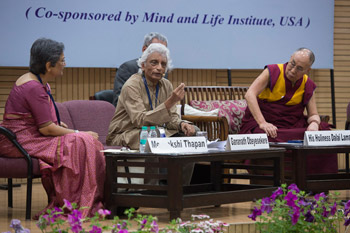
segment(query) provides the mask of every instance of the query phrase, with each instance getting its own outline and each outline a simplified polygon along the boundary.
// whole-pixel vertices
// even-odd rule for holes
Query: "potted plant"
[[[348,215],[350,211],[350,200],[342,205],[341,201],[338,201],[334,198],[340,194],[338,193],[326,195],[325,193],[316,194],[312,197],[304,191],[300,191],[296,184],[288,185],[284,184],[271,194],[271,196],[263,198],[257,201],[257,206],[255,206],[252,213],[248,217],[257,222],[257,229],[261,232],[337,232],[337,229],[342,222],[345,221],[344,225],[347,227],[350,223]]]
[[[47,211],[47,213],[40,216],[37,225],[43,233],[66,233],[70,232],[79,233],[86,233],[84,232],[95,233],[109,232],[116,233],[136,233],[141,232],[146,233],[151,232],[158,233],[171,233],[176,232],[187,233],[191,232],[196,233],[205,233],[209,232],[214,233],[220,233],[226,231],[228,224],[220,221],[215,221],[206,215],[192,215],[192,221],[186,221],[184,222],[179,218],[170,222],[170,224],[161,229],[158,227],[157,218],[150,215],[145,215],[135,214],[135,209],[133,208],[126,210],[125,213],[128,219],[120,219],[117,215],[110,223],[103,222],[106,216],[110,214],[110,211],[101,209],[91,218],[82,218],[80,210],[75,203],[74,204],[64,199],[65,205],[61,208],[56,207]],[[30,233],[30,231],[22,227],[19,220],[13,218],[10,227],[14,229],[16,233]],[[132,221],[137,223],[137,227],[132,227]],[[199,222],[195,222],[195,220],[200,220]],[[85,229],[86,226],[89,229]]]

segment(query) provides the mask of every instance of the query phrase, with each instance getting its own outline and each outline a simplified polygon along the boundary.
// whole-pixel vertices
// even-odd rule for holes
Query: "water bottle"
[[[148,133],[147,126],[142,126],[142,129],[140,135],[140,142],[139,149],[140,153],[144,153],[145,151],[145,149],[147,141]]]
[[[156,131],[156,127],[155,126],[151,126],[150,129],[148,136],[150,138],[157,138],[158,136]]]
[[[165,130],[164,127],[158,127],[159,135],[160,138],[165,138],[166,136]]]

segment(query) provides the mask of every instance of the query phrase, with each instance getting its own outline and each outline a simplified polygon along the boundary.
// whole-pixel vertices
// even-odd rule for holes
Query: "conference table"
[[[334,190],[339,190],[350,189],[350,174],[348,169],[342,172],[338,171],[338,173],[326,174],[307,174],[307,156],[311,154],[317,154],[321,156],[334,153],[350,153],[350,145],[319,146],[307,146],[300,143],[273,143],[273,142],[269,144],[272,147],[282,147],[286,149],[289,153],[285,153],[285,160],[289,160],[290,166],[290,171],[285,171],[285,180],[288,184],[295,183],[301,190],[310,191],[317,193],[325,191]]]
[[[140,207],[167,208],[170,214],[170,219],[175,219],[181,216],[181,211],[185,208],[189,208],[212,205],[217,206],[223,204],[249,201],[268,196],[283,182],[283,161],[285,148],[270,148],[268,149],[231,151],[210,150],[204,153],[159,154],[147,153],[129,153],[124,151],[109,153],[105,151],[106,164],[105,207],[111,210],[112,216],[116,215],[118,207]],[[196,163],[207,164],[210,169],[210,181],[206,183],[183,185],[183,167],[191,163]],[[251,173],[236,174],[226,172],[234,169],[263,170],[270,170],[269,175],[255,175]],[[230,183],[231,179],[258,179],[270,181],[271,185],[236,183]],[[255,165],[244,164],[243,161],[249,159],[249,160],[260,159],[264,159],[272,161],[269,165]],[[144,169],[151,168],[156,168],[164,172],[144,173],[146,172],[131,172],[135,167]],[[143,180],[152,180],[162,181],[153,183],[143,182],[139,185],[131,181],[136,178]],[[128,182],[122,182],[120,178],[128,179]]]

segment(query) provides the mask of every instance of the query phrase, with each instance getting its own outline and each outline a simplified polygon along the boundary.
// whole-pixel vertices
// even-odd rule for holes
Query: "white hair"
[[[156,52],[160,54],[167,59],[167,65],[165,71],[165,72],[169,71],[173,68],[172,63],[172,61],[170,57],[170,52],[168,48],[162,44],[160,43],[151,43],[147,48],[142,54],[142,56],[138,59],[137,63],[140,68],[142,67],[142,64],[144,64],[149,56],[151,54]],[[139,69],[139,73],[142,73],[142,71],[143,70]]]

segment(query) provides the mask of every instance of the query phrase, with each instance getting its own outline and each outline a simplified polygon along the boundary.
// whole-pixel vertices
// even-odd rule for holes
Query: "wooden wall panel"
[[[91,96],[96,92],[101,90],[113,88],[113,84],[115,72],[113,68],[66,68],[63,77],[55,81],[57,87],[56,90],[56,101],[61,102],[76,99],[81,99],[79,100],[87,99]]]
[[[264,69],[255,69],[253,70],[231,70],[232,86],[249,86],[254,80],[263,70]]]
[[[334,68],[335,90],[336,109],[337,129],[344,129],[346,118],[346,108],[349,102],[350,98],[350,84],[349,80],[350,74],[350,1],[342,1],[336,0],[335,3],[334,31]]]

